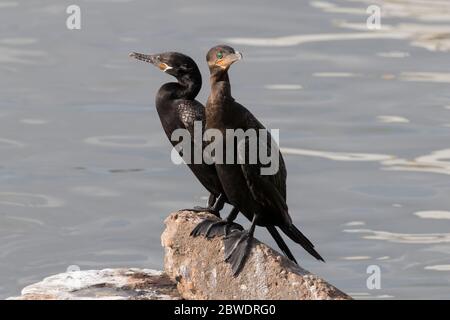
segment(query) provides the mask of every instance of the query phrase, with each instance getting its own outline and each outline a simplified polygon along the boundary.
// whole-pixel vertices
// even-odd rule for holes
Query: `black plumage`
[[[157,111],[163,128],[172,145],[176,146],[178,142],[171,140],[172,133],[178,129],[187,129],[191,137],[191,142],[192,158],[188,160],[188,166],[203,186],[211,193],[208,202],[208,208],[197,207],[188,210],[201,211],[208,211],[219,216],[219,211],[223,208],[226,198],[223,194],[223,191],[214,166],[203,163],[195,164],[193,160],[194,150],[196,146],[202,147],[202,141],[198,141],[194,142],[194,121],[200,121],[205,127],[205,109],[203,105],[195,99],[201,89],[202,81],[201,74],[196,63],[189,57],[183,54],[175,52],[168,52],[164,53],[151,55],[136,53],[131,53],[130,56],[143,61],[151,63],[162,71],[174,76],[178,81],[167,83],[161,86],[157,93],[155,102]],[[179,150],[180,155],[182,156],[182,150]]]
[[[286,167],[282,156],[275,143],[277,153],[272,156],[278,156],[279,170],[273,175],[261,175],[261,168],[266,167],[260,159],[254,164],[245,163],[223,164],[216,163],[216,170],[228,201],[240,211],[252,223],[249,230],[234,230],[225,237],[225,260],[231,263],[234,274],[238,274],[245,263],[256,225],[266,227],[281,249],[295,263],[295,259],[276,228],[280,228],[290,239],[299,244],[308,252],[316,258],[323,261],[323,259],[315,249],[312,243],[295,227],[289,214],[286,202],[286,180],[287,176]],[[234,100],[231,94],[231,88],[228,74],[228,70],[231,64],[240,59],[242,55],[229,46],[222,45],[212,48],[207,55],[207,60],[211,76],[211,92],[206,105],[206,123],[207,129],[219,129],[225,137],[225,144],[229,144],[225,133],[227,129],[257,130],[265,128],[250,111]],[[258,140],[262,139],[261,134],[267,134],[267,150],[270,150],[273,142],[268,131],[264,131],[256,136]],[[234,220],[235,216],[227,218],[230,222]],[[248,146],[249,141],[240,141]],[[229,152],[226,147],[223,152]],[[238,153],[237,147],[233,152]]]

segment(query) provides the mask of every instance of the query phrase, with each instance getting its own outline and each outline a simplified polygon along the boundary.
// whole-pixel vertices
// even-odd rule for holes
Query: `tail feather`
[[[289,226],[284,226],[280,227],[283,232],[293,241],[299,244],[309,253],[318,260],[325,262],[325,261],[318,252],[314,249],[314,245],[311,242],[296,226],[292,224]]]
[[[282,251],[289,259],[297,264],[298,264],[295,258],[286,244],[278,231],[275,226],[268,226],[267,229],[277,244],[278,246]]]

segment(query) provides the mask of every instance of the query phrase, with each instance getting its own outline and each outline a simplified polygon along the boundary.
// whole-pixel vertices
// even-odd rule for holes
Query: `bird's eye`
[[[223,54],[220,50],[219,52],[217,52],[216,56],[218,59],[222,59],[223,58]]]

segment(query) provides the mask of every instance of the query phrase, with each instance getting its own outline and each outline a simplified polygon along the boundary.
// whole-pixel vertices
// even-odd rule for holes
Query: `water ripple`
[[[37,64],[36,58],[41,58],[47,55],[42,51],[34,50],[26,49],[28,50],[22,49],[17,49],[1,46],[0,47],[0,63],[10,63],[33,64]]]
[[[382,115],[377,117],[378,121],[384,123],[408,123],[411,121],[408,119],[400,116],[386,115]]]
[[[425,266],[425,270],[442,271],[450,271],[450,265],[434,265],[430,266]]]
[[[450,149],[438,150],[426,155],[420,156],[412,160],[405,159],[390,155],[382,154],[360,153],[338,152],[324,151],[294,148],[279,148],[283,154],[317,157],[337,161],[374,161],[379,162],[382,166],[382,170],[399,171],[411,171],[427,173],[445,174],[450,176]]]
[[[116,197],[120,195],[121,194],[113,190],[108,189],[95,186],[78,186],[73,188],[72,187],[72,191],[79,194],[87,196],[98,197]]]
[[[365,7],[361,8],[361,6],[353,7],[343,7],[334,2],[316,1],[311,2],[311,5],[325,12],[332,12],[336,14],[355,14],[367,16],[365,9],[369,4],[382,6],[383,17],[407,18],[416,20],[420,23],[412,24],[410,23],[406,24],[402,23],[395,25],[382,24],[381,30],[373,32],[380,34],[396,36],[405,39],[409,39],[411,45],[423,48],[432,51],[450,51],[450,25],[446,24],[436,25],[421,22],[442,22],[447,23],[450,19],[450,2],[438,0],[428,0],[424,1],[410,0],[404,0],[400,1],[394,0],[347,0],[354,2],[363,2]],[[354,23],[343,20],[334,23],[338,27],[360,31],[367,30],[366,23]]]
[[[128,136],[113,135],[109,136],[98,136],[86,138],[84,141],[88,144],[103,146],[108,147],[116,147],[137,148],[144,148],[154,146],[155,142],[151,139],[146,137],[138,136]]]
[[[17,147],[21,148],[25,146],[25,144],[19,141],[9,139],[1,138],[0,139],[0,148],[9,147]]]
[[[0,192],[0,204],[14,206],[26,207],[39,208],[52,208],[61,207],[64,205],[64,201],[60,199],[50,196],[46,195],[29,193],[9,192]]]
[[[317,72],[312,74],[315,77],[334,78],[346,78],[359,77],[362,75],[353,73],[347,72]]]
[[[450,243],[450,233],[436,233],[420,234],[396,233],[392,232],[382,231],[367,229],[346,229],[342,231],[348,233],[352,233],[367,234],[362,237],[363,239],[378,240],[383,240],[389,242],[395,243],[414,244],[429,244],[446,243]]]
[[[264,86],[266,89],[273,90],[301,90],[303,87],[301,85],[295,84],[269,84]]]
[[[398,158],[391,160],[383,161],[382,164],[387,167],[383,170],[406,171],[410,171],[423,172],[445,174],[450,175],[450,161],[445,161],[446,159],[450,159],[450,149],[445,149],[441,150],[435,151],[428,155],[420,156],[413,160],[409,160]]]
[[[450,211],[418,211],[420,212],[415,212],[414,215],[424,219],[441,219],[446,220],[450,219]]]
[[[384,160],[393,159],[393,156],[380,154],[358,153],[336,152],[323,151],[303,149],[293,148],[280,148],[281,152],[285,154],[295,155],[310,156],[324,158],[337,161],[380,161]]]
[[[402,72],[399,79],[403,81],[416,82],[424,82],[445,83],[450,83],[450,73],[438,72]]]
[[[377,32],[332,33],[316,34],[308,34],[285,36],[265,38],[253,38],[235,37],[222,39],[226,42],[237,45],[260,46],[279,47],[294,46],[303,44],[316,42],[337,41],[380,39],[405,39],[409,37],[409,33],[404,31],[402,32],[384,32],[381,31]]]
[[[369,256],[348,256],[346,257],[341,257],[342,260],[353,261],[369,260],[372,258]]]

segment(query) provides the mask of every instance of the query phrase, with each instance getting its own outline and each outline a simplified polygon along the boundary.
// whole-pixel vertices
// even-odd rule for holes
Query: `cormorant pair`
[[[261,175],[260,170],[264,166],[258,158],[257,164],[237,163],[195,164],[192,160],[188,165],[200,182],[210,193],[207,208],[194,207],[194,211],[208,211],[218,216],[225,203],[230,203],[234,207],[226,219],[218,222],[209,220],[202,221],[192,232],[192,236],[203,235],[208,238],[224,234],[225,260],[231,264],[233,274],[237,275],[243,268],[250,249],[254,231],[257,225],[266,227],[269,232],[285,255],[296,263],[295,259],[276,227],[280,228],[290,239],[299,244],[313,256],[319,260],[323,260],[312,244],[293,224],[286,203],[286,169],[282,155],[277,151],[279,158],[279,169],[274,175]],[[230,46],[220,45],[209,50],[206,57],[210,72],[211,92],[205,107],[195,99],[201,88],[202,82],[201,74],[195,62],[189,57],[180,53],[172,52],[150,55],[132,52],[130,56],[154,65],[164,72],[176,77],[177,82],[166,83],[159,90],[156,96],[156,107],[164,130],[169,140],[176,129],[188,129],[192,138],[191,145],[194,149],[194,121],[201,121],[205,129],[216,129],[223,133],[226,146],[227,142],[225,131],[229,129],[256,130],[265,129],[263,125],[243,106],[235,101],[231,94],[231,89],[228,72],[231,65],[243,57]],[[247,231],[233,222],[240,211],[252,224]],[[266,131],[267,150],[271,150],[272,141],[270,133]],[[236,145],[234,154],[238,154]],[[177,142],[171,141],[174,146]]]

